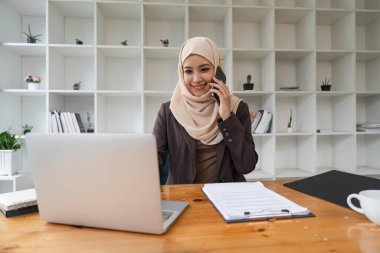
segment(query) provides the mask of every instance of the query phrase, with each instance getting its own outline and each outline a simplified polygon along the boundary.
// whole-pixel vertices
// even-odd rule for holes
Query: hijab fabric
[[[195,37],[189,39],[184,42],[180,50],[179,56],[178,71],[179,80],[171,98],[170,109],[176,119],[185,129],[191,137],[207,145],[213,145],[222,141],[223,137],[218,127],[219,110],[219,106],[210,91],[199,97],[192,95],[187,86],[184,80],[183,63],[190,55],[198,55],[203,57],[209,61],[214,67],[215,73],[218,66],[224,69],[223,59],[217,47],[213,41],[204,37]],[[235,113],[241,100],[235,96],[231,94],[230,110]]]

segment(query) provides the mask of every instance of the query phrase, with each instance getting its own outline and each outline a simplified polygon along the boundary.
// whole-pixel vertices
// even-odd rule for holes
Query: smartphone
[[[217,68],[215,77],[219,80],[221,80],[225,85],[226,81],[226,76],[222,69],[221,69],[219,65]],[[218,104],[220,104],[220,100],[218,95],[216,93],[212,93],[212,95],[216,100]]]

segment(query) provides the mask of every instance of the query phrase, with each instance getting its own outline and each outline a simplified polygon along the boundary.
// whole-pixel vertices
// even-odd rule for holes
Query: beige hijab
[[[194,54],[202,56],[214,66],[215,72],[218,65],[224,70],[223,60],[217,47],[213,41],[204,37],[195,37],[187,40],[182,45],[179,55],[179,59],[178,70],[179,80],[171,98],[170,108],[175,118],[185,129],[191,137],[208,145],[213,145],[222,141],[223,137],[218,127],[217,122],[219,115],[219,107],[210,91],[200,97],[192,95],[188,89],[184,81],[183,63],[189,56]],[[235,113],[241,100],[233,95],[231,97],[230,110]]]

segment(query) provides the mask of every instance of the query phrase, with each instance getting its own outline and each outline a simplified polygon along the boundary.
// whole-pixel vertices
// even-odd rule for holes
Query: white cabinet
[[[162,103],[169,100],[177,82],[178,53],[183,40],[195,36],[208,36],[217,43],[224,58],[227,83],[232,91],[249,105],[251,111],[266,109],[274,115],[269,133],[253,135],[260,158],[256,169],[247,179],[304,177],[331,169],[336,169],[366,175],[380,175],[380,133],[356,132],[356,123],[380,123],[380,1],[372,0],[137,0],[124,1],[104,0],[91,1],[85,0],[66,1],[62,0],[0,0],[0,23],[8,25],[0,27],[0,130],[11,129],[20,133],[22,124],[32,124],[34,132],[49,132],[50,111],[56,110],[76,112],[80,114],[86,129],[88,112],[97,133],[135,133],[152,132],[156,115]],[[43,77],[38,91],[29,91],[23,79],[28,72]],[[22,31],[27,31],[30,24],[32,34],[41,34],[36,44],[28,44]],[[252,76],[254,91],[242,91],[248,75]],[[331,79],[332,91],[321,91],[320,85],[324,79]],[[279,89],[285,86],[299,86],[301,91],[284,91]],[[292,133],[286,131],[291,109],[293,118]],[[73,90],[74,82],[81,82],[81,90]],[[76,39],[82,40],[83,44],[77,44]],[[170,42],[164,47],[162,40]],[[328,132],[316,132],[328,128]]]

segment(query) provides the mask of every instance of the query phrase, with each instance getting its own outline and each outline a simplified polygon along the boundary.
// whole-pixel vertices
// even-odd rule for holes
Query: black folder
[[[346,201],[348,196],[352,193],[359,193],[360,191],[372,189],[380,189],[380,180],[373,178],[349,173],[335,170],[333,170],[314,176],[292,182],[284,184],[285,186],[298,191],[327,201],[345,207],[349,208]]]

